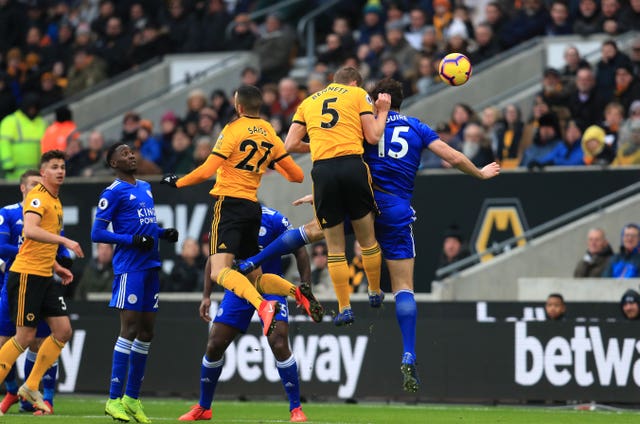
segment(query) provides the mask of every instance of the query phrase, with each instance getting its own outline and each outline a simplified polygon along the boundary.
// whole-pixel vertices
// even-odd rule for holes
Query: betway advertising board
[[[570,309],[577,312],[572,318],[559,322],[544,321],[544,314],[539,314],[543,304],[467,302],[457,303],[419,304],[417,348],[422,389],[415,395],[404,393],[401,388],[400,362],[402,347],[393,303],[385,303],[382,310],[372,310],[365,304],[355,303],[356,323],[348,328],[336,328],[329,319],[317,325],[290,308],[290,342],[298,364],[302,395],[310,399],[376,399],[432,401],[586,401],[640,403],[640,324],[619,320],[617,304],[601,303],[568,304]],[[155,337],[152,343],[143,390],[147,394],[195,397],[198,391],[200,363],[206,346],[208,325],[197,318],[197,302],[161,302]],[[60,391],[102,393],[108,392],[111,357],[118,330],[117,314],[102,303],[84,302],[71,305],[75,335],[61,356]],[[284,396],[273,357],[257,321],[227,349],[218,395],[227,398],[249,397],[256,398]],[[329,303],[326,308],[330,311],[337,305]],[[212,315],[218,305],[214,302]]]

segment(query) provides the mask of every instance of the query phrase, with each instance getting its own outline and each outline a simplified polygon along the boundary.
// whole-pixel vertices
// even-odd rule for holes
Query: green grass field
[[[321,424],[356,423],[360,424],[371,423],[389,424],[402,423],[432,423],[436,424],[461,423],[485,424],[506,423],[548,424],[635,423],[640,422],[640,413],[635,411],[606,412],[602,411],[578,411],[548,407],[530,408],[501,406],[497,407],[445,405],[414,405],[367,403],[354,404],[334,403],[304,403],[303,407],[310,423]],[[104,407],[104,399],[96,397],[58,396],[55,403],[56,416],[36,417],[17,412],[15,404],[7,415],[0,417],[0,423],[34,423],[40,421],[63,424],[108,423],[114,422],[111,418],[103,415]],[[239,402],[221,401],[214,404],[212,423],[270,423],[289,422],[288,404],[284,402]],[[164,399],[145,399],[144,403],[147,413],[154,423],[177,422],[177,417],[188,410],[193,403],[184,400]]]

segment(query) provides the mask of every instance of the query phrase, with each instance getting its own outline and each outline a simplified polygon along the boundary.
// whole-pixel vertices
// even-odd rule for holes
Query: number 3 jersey
[[[376,145],[365,144],[364,160],[369,165],[374,185],[384,191],[409,200],[413,194],[415,176],[420,164],[422,150],[428,147],[431,142],[440,138],[430,127],[414,117],[408,117],[394,111],[389,111],[387,118],[383,139]]]
[[[260,184],[262,175],[268,167],[288,156],[283,143],[269,123],[258,117],[252,117],[242,116],[225,127],[218,138],[211,154],[226,159],[217,170],[216,183],[210,193],[212,195],[236,197],[253,201],[257,201],[257,190]]]
[[[161,263],[158,250],[158,240],[159,232],[151,187],[148,182],[137,180],[135,185],[117,179],[101,193],[96,213],[96,220],[101,220],[112,224],[112,230],[115,234],[124,235],[151,235],[154,239],[154,248],[146,251],[127,243],[118,243],[115,247],[113,261],[114,275],[160,267]]]

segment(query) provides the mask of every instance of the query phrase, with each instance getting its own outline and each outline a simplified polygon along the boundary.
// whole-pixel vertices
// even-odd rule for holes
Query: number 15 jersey
[[[210,154],[226,159],[218,168],[216,176],[216,182],[209,194],[220,196],[227,196],[257,201],[257,190],[260,184],[261,178],[267,167],[288,156],[283,143],[271,125],[262,118],[243,116],[225,126]]]

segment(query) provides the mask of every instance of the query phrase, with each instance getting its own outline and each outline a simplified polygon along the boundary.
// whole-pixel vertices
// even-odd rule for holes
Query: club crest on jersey
[[[365,97],[366,101],[370,104],[372,105],[373,103],[372,98],[367,94]]]
[[[98,207],[100,210],[104,210],[108,207],[109,203],[107,199],[105,198],[101,198],[98,203]]]
[[[261,226],[259,230],[259,236],[264,236],[267,232],[266,228],[263,226]]]
[[[39,208],[41,204],[40,199],[36,198],[34,198],[30,203],[31,207],[38,208]]]

